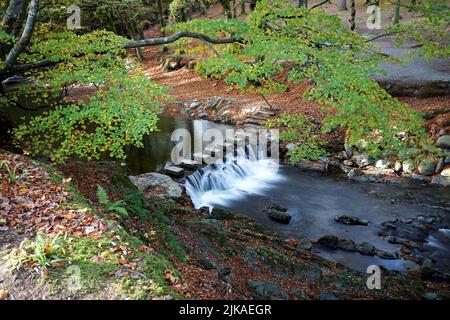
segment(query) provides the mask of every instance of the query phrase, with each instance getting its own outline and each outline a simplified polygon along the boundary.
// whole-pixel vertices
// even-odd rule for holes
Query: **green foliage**
[[[23,124],[14,130],[16,142],[19,146],[34,156],[40,155],[49,157],[53,161],[62,162],[74,156],[90,160],[108,157],[123,161],[126,157],[124,150],[126,146],[132,145],[140,147],[143,136],[157,129],[156,124],[158,120],[157,114],[163,102],[168,98],[165,94],[167,89],[157,85],[149,79],[133,60],[124,58],[126,53],[124,47],[128,40],[111,32],[102,30],[79,34],[69,31],[63,31],[58,27],[48,23],[39,23],[36,28],[33,40],[26,52],[19,56],[19,63],[32,63],[44,60],[55,64],[53,68],[26,73],[36,81],[31,85],[20,86],[17,90],[10,91],[1,96],[7,98],[7,103],[38,109],[44,107],[51,110],[31,119],[28,123]],[[83,95],[69,95],[69,91],[76,92],[81,86]]]
[[[169,8],[169,20],[173,23],[181,22],[190,20],[192,15],[192,4],[190,0],[174,0],[170,3]]]
[[[5,179],[7,180],[9,184],[11,184],[18,181],[22,179],[28,175],[28,171],[24,170],[19,174],[20,168],[19,170],[19,166],[12,167],[8,161],[4,160],[3,160],[1,161],[0,162],[0,177]],[[6,174],[2,173],[2,172],[3,167],[5,169],[6,173]]]
[[[425,0],[421,1],[416,1],[415,5],[410,5],[411,9],[421,14],[420,18],[404,22],[400,24],[392,25],[384,32],[393,35],[394,42],[399,46],[412,41],[417,43],[416,53],[428,60],[437,57],[441,57],[445,58],[450,56],[450,44],[448,40],[449,30],[450,13],[448,1],[444,0]]]
[[[412,146],[418,147],[424,155],[436,152],[431,140],[427,138],[420,115],[388,94],[371,77],[377,73],[378,62],[386,58],[378,53],[367,41],[366,37],[350,31],[338,17],[329,15],[319,10],[308,10],[304,8],[297,8],[285,1],[277,0],[261,0],[246,22],[230,20],[229,21],[197,20],[181,24],[176,28],[206,33],[212,37],[222,37],[236,35],[240,38],[240,45],[221,46],[220,56],[213,55],[197,65],[197,70],[205,76],[222,78],[227,82],[245,89],[257,90],[264,94],[275,90],[280,91],[286,89],[286,83],[275,80],[277,75],[286,74],[289,82],[309,82],[313,87],[306,93],[304,98],[317,102],[323,106],[326,114],[323,125],[323,132],[329,132],[341,126],[347,130],[347,141],[353,144],[362,140],[367,142],[367,154],[376,156],[387,151],[398,153]],[[426,18],[428,26],[420,31],[431,32],[433,26],[442,27],[440,18],[436,20]],[[434,50],[432,54],[448,54],[447,49]],[[399,132],[407,132],[407,138],[399,138]],[[441,39],[437,39],[435,44],[428,44],[434,48]],[[444,31],[433,31],[438,35]]]
[[[327,152],[323,148],[323,143],[321,137],[314,131],[317,131],[311,119],[300,113],[293,114],[283,113],[278,118],[266,121],[266,127],[271,128],[277,127],[281,129],[279,135],[280,140],[294,144],[294,148],[288,150],[287,155],[289,156],[291,164],[296,164],[301,159],[317,160],[320,156],[326,156]]]
[[[128,188],[124,189],[125,199],[126,206],[128,211],[133,213],[143,219],[148,219],[149,215],[148,211],[145,205],[145,201],[142,193],[132,189]]]
[[[127,211],[124,207],[125,203],[123,200],[119,200],[114,202],[110,201],[109,197],[106,190],[98,184],[97,189],[97,193],[96,193],[99,203],[104,206],[106,211],[109,212],[113,212],[117,213],[120,217],[124,218],[128,218],[129,216]]]
[[[46,274],[48,268],[54,266],[64,260],[61,257],[65,255],[64,243],[65,239],[58,234],[53,237],[48,237],[38,233],[34,241],[26,239],[20,244],[19,248],[13,250],[13,251],[10,255],[10,266],[15,269],[18,270],[24,265],[36,267],[42,274]]]

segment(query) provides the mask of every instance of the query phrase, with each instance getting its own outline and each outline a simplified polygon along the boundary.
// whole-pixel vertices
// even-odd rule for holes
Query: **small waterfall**
[[[278,162],[263,156],[262,151],[253,152],[252,148],[248,148],[246,152],[238,149],[236,156],[228,156],[223,160],[206,166],[186,178],[186,189],[194,204],[195,208],[199,208],[207,205],[210,209],[216,205],[225,205],[231,201],[236,200],[243,197],[247,194],[261,194],[276,182],[282,179],[278,172]]]

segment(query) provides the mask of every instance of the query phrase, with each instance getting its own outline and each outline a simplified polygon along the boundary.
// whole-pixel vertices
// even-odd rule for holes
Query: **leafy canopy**
[[[37,24],[31,44],[27,50],[19,56],[18,64],[32,63],[44,60],[55,64],[52,68],[31,71],[24,74],[33,78],[34,83],[3,94],[0,98],[0,102],[6,106],[15,104],[23,108],[32,108],[51,107],[51,110],[33,118],[14,130],[16,141],[23,149],[34,155],[45,155],[56,161],[61,162],[73,156],[89,159],[98,159],[105,155],[122,161],[127,157],[124,150],[128,145],[141,146],[143,136],[157,129],[158,112],[163,101],[168,98],[165,94],[167,89],[152,82],[132,59],[126,58],[124,46],[128,40],[111,32],[102,30],[79,34],[61,29],[59,26],[43,22]],[[15,41],[3,31],[0,34],[0,41]],[[79,94],[79,88],[85,88]]]
[[[328,15],[320,10],[310,10],[295,7],[286,1],[276,0],[261,0],[247,22],[235,20],[195,20],[175,25],[172,30],[186,30],[206,33],[212,37],[235,36],[241,39],[241,44],[222,47],[217,55],[211,55],[197,66],[197,71],[205,76],[223,79],[227,82],[240,88],[257,90],[264,94],[269,92],[287,90],[286,82],[308,82],[312,84],[311,89],[306,92],[304,98],[321,103],[327,115],[324,120],[322,131],[329,132],[339,127],[347,128],[347,142],[354,145],[364,141],[368,155],[378,156],[387,151],[404,154],[404,151],[412,146],[419,148],[423,154],[432,153],[436,150],[426,135],[420,115],[405,105],[393,98],[371,78],[377,73],[378,62],[385,57],[377,52],[375,47],[370,45],[367,37],[351,32],[338,17]],[[422,31],[433,32],[433,37],[428,36],[426,43],[421,48],[421,53],[427,56],[448,56],[450,46],[437,47],[443,36],[441,31],[432,31],[443,27],[444,20],[448,17],[448,9],[446,14],[437,16],[429,13],[424,14],[422,18],[407,25],[396,26],[387,33],[395,33],[397,42],[401,43],[411,34],[416,41],[425,40]],[[300,118],[283,116],[278,125],[287,127],[298,122]],[[306,153],[297,147],[298,154],[291,156],[298,157]],[[279,81],[279,75],[285,75],[286,81]],[[287,141],[298,140],[298,136],[292,139],[286,136]]]

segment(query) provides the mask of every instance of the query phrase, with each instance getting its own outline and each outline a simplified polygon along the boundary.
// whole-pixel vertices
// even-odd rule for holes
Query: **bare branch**
[[[193,32],[183,31],[170,36],[159,38],[155,38],[139,40],[126,44],[124,48],[134,48],[148,46],[152,46],[172,43],[182,38],[194,38],[208,42],[214,44],[228,44],[236,42],[240,40],[234,37],[221,39],[215,39],[208,36],[204,34],[198,33]]]

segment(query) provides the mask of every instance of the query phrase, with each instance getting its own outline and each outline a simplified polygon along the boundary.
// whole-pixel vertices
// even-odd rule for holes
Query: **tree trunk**
[[[356,27],[356,13],[355,0],[350,0],[351,13],[350,18],[350,29],[353,31],[355,31]]]
[[[303,7],[307,8],[308,4],[308,1],[306,0],[299,0],[298,2],[298,6],[299,8]]]
[[[338,10],[341,11],[347,10],[347,5],[346,0],[339,0],[338,6]]]
[[[31,39],[35,24],[38,12],[39,6],[39,0],[31,0],[30,4],[26,23],[24,29],[20,38],[15,44],[8,54],[5,60],[5,67],[8,68],[12,66],[18,57],[25,49],[28,45]]]
[[[224,10],[225,16],[228,18],[226,19],[231,19],[232,17],[232,13],[230,5],[230,1],[228,0],[219,0]]]
[[[23,11],[24,13],[24,8],[25,0],[11,0],[7,8],[2,20],[3,28],[6,32],[12,34],[17,35],[20,31],[24,16]],[[14,30],[16,33],[14,34]]]
[[[402,0],[397,0],[393,22],[395,24],[399,24],[400,18],[400,1]]]
[[[164,29],[166,25],[164,17],[163,6],[162,0],[158,0],[158,7],[160,23],[161,28],[163,28],[163,36],[165,33]]]
[[[246,15],[246,0],[242,0],[241,3],[241,15]]]

